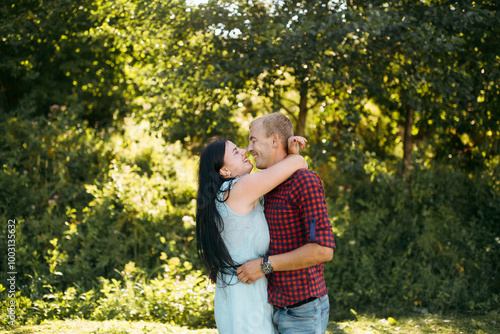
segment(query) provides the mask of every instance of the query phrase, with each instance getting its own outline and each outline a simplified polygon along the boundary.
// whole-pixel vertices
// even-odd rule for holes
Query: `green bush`
[[[22,295],[20,290],[15,293],[14,298],[2,298],[0,305],[1,310],[0,319],[0,327],[7,328],[11,328],[18,325],[21,322],[25,323],[31,316],[30,311],[32,307],[32,301],[27,297]],[[1,283],[0,286],[0,294],[7,295],[6,289]]]
[[[43,285],[50,285],[57,291],[64,291],[76,283],[86,289],[92,288],[99,278],[120,278],[115,269],[120,268],[130,261],[138,262],[148,272],[159,266],[162,251],[172,257],[179,256],[184,260],[197,261],[194,249],[194,179],[196,162],[189,158],[180,145],[166,143],[159,132],[152,133],[146,122],[139,123],[127,118],[122,125],[98,132],[76,118],[63,106],[53,106],[49,118],[39,118],[35,121],[7,116],[0,123],[0,129],[5,135],[0,138],[2,167],[0,174],[0,184],[5,191],[0,194],[0,219],[4,227],[8,220],[16,219],[16,257],[17,283],[24,295],[36,301],[44,292]],[[8,236],[4,233],[0,235],[0,245],[6,246]],[[1,278],[5,283],[5,272],[1,271]]]
[[[5,136],[0,138],[2,163],[0,183],[5,190],[0,196],[0,218],[4,227],[8,220],[16,219],[16,285],[19,290],[17,299],[18,321],[23,323],[38,322],[44,319],[74,317],[102,319],[104,315],[130,319],[136,317],[160,320],[171,319],[193,325],[210,322],[210,316],[199,317],[200,312],[212,306],[185,293],[184,289],[199,290],[201,272],[185,270],[181,280],[168,276],[149,279],[155,268],[159,268],[166,258],[176,258],[190,268],[197,262],[194,240],[195,160],[189,157],[179,143],[167,144],[159,132],[152,132],[148,123],[125,119],[123,123],[105,130],[95,130],[72,116],[64,106],[53,106],[49,118],[40,117],[36,121],[5,116],[0,125]],[[143,297],[147,306],[130,305],[121,294],[122,288]],[[130,262],[141,263],[141,269],[136,272],[135,280],[116,271]],[[132,307],[125,316],[118,305],[128,305]],[[0,236],[0,244],[7,245],[7,232]],[[168,297],[154,295],[167,290]],[[4,283],[6,273],[2,271],[1,278]]]
[[[126,265],[122,281],[103,279],[101,292],[102,296],[97,302],[98,306],[94,310],[90,317],[96,320],[105,320],[109,319],[159,321],[165,323],[180,324],[194,328],[210,327],[214,325],[213,310],[213,291],[209,289],[207,277],[199,271],[193,271],[190,262],[181,263],[179,257],[168,260],[164,271],[152,279],[148,279],[144,272],[135,268],[133,263]]]
[[[136,321],[141,320],[183,325],[193,328],[214,327],[213,308],[213,288],[209,285],[208,280],[200,271],[194,270],[189,262],[183,262],[178,258],[167,258],[164,252],[161,257],[165,264],[158,267],[155,273],[147,274],[144,270],[137,268],[133,262],[127,263],[120,273],[121,280],[101,278],[95,288],[83,292],[81,287],[70,287],[62,291],[57,291],[50,285],[45,286],[46,293],[38,299],[33,301],[19,293],[16,297],[17,307],[16,324],[37,324],[44,320],[61,319],[85,319],[101,321],[114,319]],[[2,325],[6,328],[11,328],[6,311],[0,319]],[[6,302],[2,302],[2,308],[6,308]]]
[[[3,116],[0,122],[0,130],[4,135],[0,137],[2,167],[0,171],[0,185],[4,191],[0,195],[0,221],[4,227],[8,220],[16,220],[16,270],[19,274],[17,283],[19,287],[26,287],[42,276],[41,284],[55,283],[55,265],[64,259],[52,250],[54,241],[63,239],[68,228],[66,211],[71,207],[81,210],[91,198],[86,192],[83,186],[98,176],[101,169],[108,164],[108,157],[100,151],[103,144],[97,133],[88,127],[87,123],[74,119],[64,106],[53,106],[49,118],[29,119]],[[0,234],[0,245],[4,246],[7,241],[7,234]],[[3,280],[5,274],[3,270],[0,275]]]
[[[67,257],[59,266],[59,271],[70,276],[72,281],[80,281],[79,275],[90,274],[94,277],[118,278],[114,268],[120,268],[130,261],[141,264],[145,271],[150,271],[160,265],[160,256],[163,251],[170,257],[179,256],[185,260],[196,261],[193,239],[194,237],[194,163],[185,156],[179,144],[166,144],[158,134],[151,134],[147,123],[137,124],[127,119],[122,131],[109,136],[109,145],[113,158],[101,179],[85,185],[86,191],[93,198],[81,211],[71,210],[69,225],[61,242],[61,246]],[[83,278],[88,281],[88,275]]]
[[[336,317],[345,317],[350,309],[379,313],[417,311],[431,311],[436,312],[486,310],[499,305],[500,297],[498,272],[500,260],[500,199],[498,191],[491,187],[487,174],[468,175],[450,167],[420,168],[416,166],[408,180],[400,176],[381,173],[370,181],[373,171],[355,179],[350,175],[344,175],[339,179],[346,181],[335,188],[329,183],[329,209],[334,219],[333,224],[337,231],[336,239],[337,247],[334,260],[326,266],[326,275]]]

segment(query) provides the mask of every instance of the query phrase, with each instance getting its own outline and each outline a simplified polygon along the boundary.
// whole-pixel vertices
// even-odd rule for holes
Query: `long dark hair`
[[[197,247],[198,255],[203,263],[207,267],[209,274],[209,278],[214,282],[224,273],[232,273],[231,268],[235,268],[237,265],[232,259],[226,246],[221,236],[224,226],[223,221],[216,207],[217,196],[220,192],[220,188],[225,181],[234,180],[234,178],[223,178],[218,171],[224,166],[224,157],[227,140],[220,138],[212,138],[200,154],[196,217],[196,227]]]

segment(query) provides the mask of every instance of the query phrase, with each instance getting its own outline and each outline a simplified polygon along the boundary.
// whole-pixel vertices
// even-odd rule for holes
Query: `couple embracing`
[[[248,150],[253,155],[258,172],[251,173],[253,166],[247,157],[247,150],[238,147],[230,141],[218,139],[208,144],[200,154],[199,184],[197,200],[196,229],[198,254],[209,271],[209,278],[216,283],[215,302],[215,317],[218,330],[221,334],[312,333],[325,333],[328,321],[330,308],[323,272],[323,263],[332,260],[335,244],[331,225],[328,215],[322,183],[318,176],[308,169],[305,159],[298,154],[300,148],[304,148],[306,140],[302,137],[293,136],[293,125],[287,117],[279,113],[273,113],[256,118],[251,122]]]

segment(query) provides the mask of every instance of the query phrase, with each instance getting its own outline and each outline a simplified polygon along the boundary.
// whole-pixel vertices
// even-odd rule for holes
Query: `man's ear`
[[[274,133],[271,135],[272,139],[272,146],[273,148],[277,148],[280,142],[280,139],[278,134],[276,133]]]

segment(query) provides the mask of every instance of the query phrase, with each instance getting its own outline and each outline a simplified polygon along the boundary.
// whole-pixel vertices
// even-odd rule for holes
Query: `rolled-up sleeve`
[[[293,184],[294,188],[291,195],[292,199],[296,204],[296,206],[299,210],[300,220],[304,227],[307,238],[307,242],[319,244],[326,247],[335,248],[335,242],[331,223],[329,217],[322,182],[317,174],[309,170],[304,169],[298,172]]]

